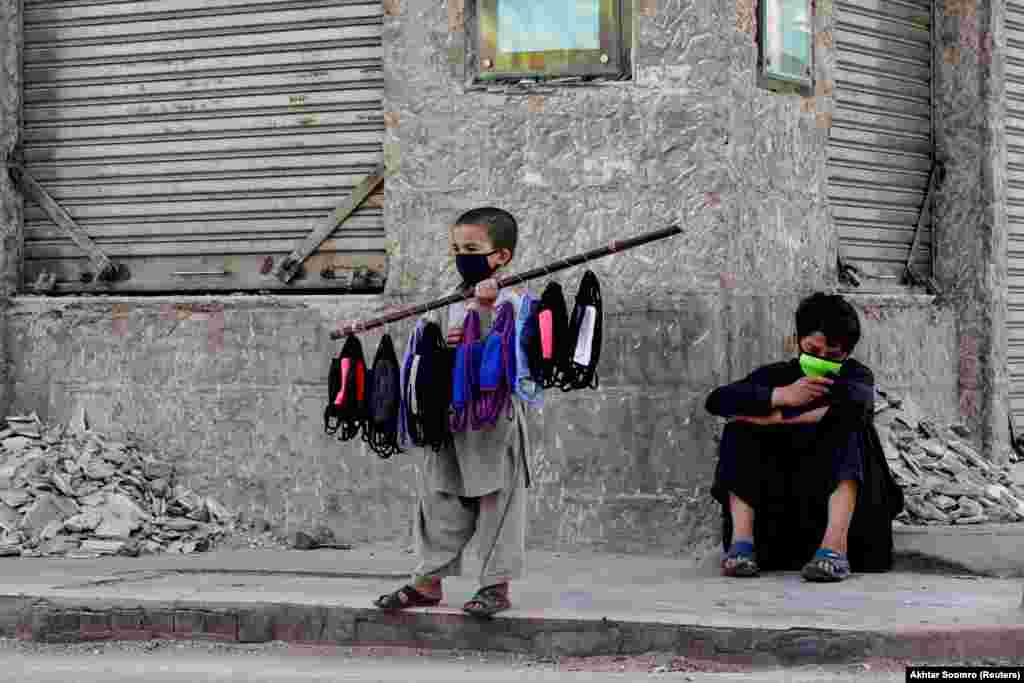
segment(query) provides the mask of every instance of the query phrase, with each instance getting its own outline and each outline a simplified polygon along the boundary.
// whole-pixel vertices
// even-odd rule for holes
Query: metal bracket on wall
[[[841,255],[837,255],[837,262],[838,276],[840,283],[846,286],[857,287],[861,287],[861,278],[865,275],[854,264],[845,262]]]
[[[1020,443],[1016,434],[1012,411],[1008,411],[1008,422],[1010,441],[1010,445],[1018,457],[1024,458],[1024,444]]]
[[[386,172],[385,164],[381,163],[355,187],[350,197],[325,220],[310,233],[290,255],[279,263],[273,275],[286,284],[295,278],[304,261],[328,238],[335,229],[351,216],[359,207],[377,188],[384,180]]]
[[[8,169],[12,178],[26,196],[32,199],[44,212],[56,226],[65,232],[88,257],[98,273],[97,280],[109,282],[129,279],[130,275],[126,267],[113,263],[97,244],[58,202],[50,196],[23,166],[16,164],[9,164]]]
[[[916,225],[913,239],[904,270],[904,280],[905,284],[924,286],[929,294],[936,295],[940,293],[938,285],[933,277],[923,277],[917,273],[912,264],[914,256],[917,250],[921,231],[924,224],[926,215],[931,219],[931,205],[937,185],[941,182],[944,176],[944,168],[940,162],[934,161],[932,168],[926,194]]]

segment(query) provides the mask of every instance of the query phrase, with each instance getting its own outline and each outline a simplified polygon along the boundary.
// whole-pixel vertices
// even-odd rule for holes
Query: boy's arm
[[[831,376],[834,382],[830,385],[828,394],[810,403],[795,407],[782,408],[782,418],[788,422],[813,411],[817,411],[821,414],[817,420],[799,420],[799,422],[816,422],[829,411],[840,413],[846,416],[866,417],[873,407],[875,394],[873,374],[870,369],[859,363],[848,363],[843,366],[838,376]]]
[[[828,397],[833,410],[840,411],[846,416],[860,419],[868,417],[873,409],[875,397],[875,382],[872,370],[859,363],[845,365],[831,387]]]
[[[777,365],[770,365],[758,369],[742,380],[716,388],[708,397],[705,404],[706,410],[716,416],[730,418],[738,415],[757,416],[768,416],[773,412],[772,395],[776,383],[771,380]]]

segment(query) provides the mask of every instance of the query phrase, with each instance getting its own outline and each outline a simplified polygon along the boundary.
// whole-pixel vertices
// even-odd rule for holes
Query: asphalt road
[[[279,644],[253,647],[178,643],[141,643],[62,646],[0,641],[0,681],[24,683],[173,683],[308,683],[358,681],[370,683],[449,682],[511,683],[515,681],[592,682],[651,681],[713,683],[762,681],[766,683],[809,683],[813,681],[840,683],[875,683],[905,680],[902,668],[892,667],[887,671],[865,671],[863,667],[809,668],[753,672],[709,673],[702,671],[653,672],[649,658],[604,658],[586,664],[542,662],[510,656],[463,653],[442,653],[425,656],[385,654],[337,650],[317,651]],[[591,669],[573,672],[572,667]]]

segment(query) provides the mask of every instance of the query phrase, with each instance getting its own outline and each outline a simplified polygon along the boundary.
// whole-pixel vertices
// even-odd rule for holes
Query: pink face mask
[[[554,350],[554,343],[553,316],[550,310],[545,309],[539,313],[538,318],[541,339],[542,355],[545,360],[549,360],[553,358]]]

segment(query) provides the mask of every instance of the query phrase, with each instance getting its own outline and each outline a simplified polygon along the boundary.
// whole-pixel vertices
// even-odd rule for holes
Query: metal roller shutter
[[[1007,96],[1005,130],[1007,150],[1006,189],[1006,202],[1008,237],[1007,348],[1010,401],[1009,410],[1015,426],[1015,432],[1019,435],[1024,427],[1024,0],[1007,0],[1006,12],[1007,53],[1005,63],[1005,76]]]
[[[368,269],[380,281],[386,268],[382,194],[373,195],[306,261],[306,276],[287,285],[263,273],[268,255],[276,266],[383,158],[382,6],[380,0],[142,0],[25,0],[24,147],[25,168],[115,262],[129,266],[131,279],[108,286],[82,283],[93,268],[80,249],[31,201],[26,207],[25,280],[32,283],[43,270],[57,275],[57,291],[237,291],[267,289],[316,290],[338,288],[338,281],[321,277],[321,270]]]
[[[834,88],[835,106],[828,154],[829,196],[833,217],[838,227],[841,257],[870,277],[863,287],[900,285],[927,189],[933,163],[931,0],[849,0],[836,2],[835,48],[837,56],[837,73]],[[913,262],[917,273],[924,277],[931,275],[931,221],[924,223]]]

